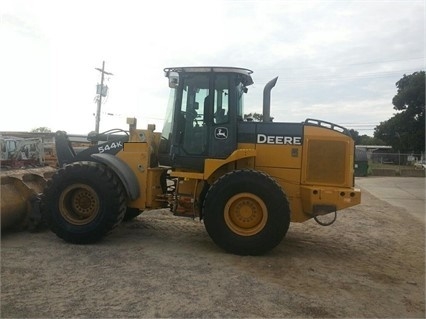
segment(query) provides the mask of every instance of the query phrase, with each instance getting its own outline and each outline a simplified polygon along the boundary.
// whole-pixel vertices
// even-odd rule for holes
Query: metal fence
[[[369,154],[367,152],[367,156],[369,163],[374,164],[388,164],[408,166],[413,166],[417,163],[425,159],[425,154],[421,153],[422,154],[418,154],[410,153],[411,154],[403,153],[395,153],[373,152]]]

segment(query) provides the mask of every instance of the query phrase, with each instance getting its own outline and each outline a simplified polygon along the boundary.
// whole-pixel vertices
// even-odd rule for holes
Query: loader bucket
[[[28,229],[33,230],[38,227],[41,223],[40,201],[39,200],[41,194],[46,185],[46,179],[50,179],[51,171],[36,174],[32,173],[12,174],[0,177],[1,193],[1,204],[0,208],[1,216],[1,230],[19,230]]]

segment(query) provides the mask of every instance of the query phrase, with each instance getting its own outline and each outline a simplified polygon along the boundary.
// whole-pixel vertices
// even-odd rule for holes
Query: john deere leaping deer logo
[[[228,137],[228,129],[223,127],[219,127],[215,129],[215,138],[218,139],[227,139]]]

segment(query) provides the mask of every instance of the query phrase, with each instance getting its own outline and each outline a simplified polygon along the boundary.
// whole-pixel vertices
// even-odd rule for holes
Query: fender
[[[230,156],[225,159],[207,159],[205,160],[205,164],[204,179],[206,180],[220,167],[228,163],[233,162],[246,158],[252,158],[256,157],[256,150],[254,149],[236,149]]]
[[[92,154],[91,157],[100,162],[104,164],[113,170],[117,175],[120,179],[125,188],[127,194],[130,199],[134,200],[139,197],[140,191],[138,181],[135,175],[128,165],[124,161],[117,157],[111,154],[105,153],[98,153],[96,154]]]
[[[172,171],[169,176],[176,177],[203,180],[208,180],[217,169],[226,164],[231,162],[235,162],[242,159],[249,158],[256,158],[256,149],[236,149],[230,156],[225,159],[206,159],[204,167],[205,167],[204,172],[200,173],[196,172],[180,171]]]

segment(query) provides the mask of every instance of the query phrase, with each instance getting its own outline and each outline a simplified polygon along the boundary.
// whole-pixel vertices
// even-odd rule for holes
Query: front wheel
[[[207,231],[214,242],[220,247],[229,252],[241,255],[257,255],[265,253],[279,244],[289,228],[290,218],[290,212],[287,199],[281,188],[269,175],[253,170],[238,170],[226,174],[217,180],[211,187],[207,193],[204,201],[203,210],[204,223]]]
[[[59,237],[68,242],[80,244],[92,243],[99,240],[117,226],[123,219],[126,209],[126,200],[124,188],[121,182],[111,169],[101,164],[90,162],[76,162],[61,169],[53,176],[44,193],[43,204],[43,216],[52,231]]]
[[[127,207],[125,215],[124,214],[123,222],[127,222],[132,220],[134,219],[142,213],[143,211],[137,208],[129,207]]]

